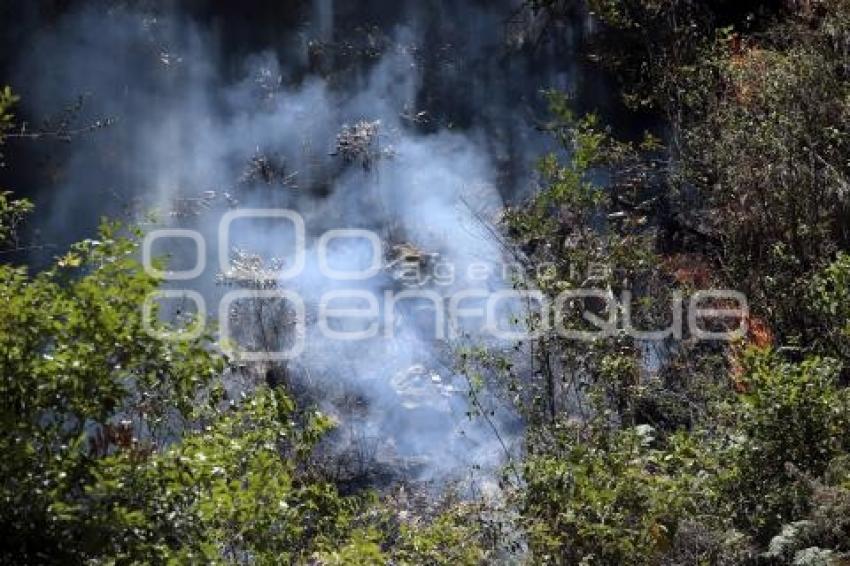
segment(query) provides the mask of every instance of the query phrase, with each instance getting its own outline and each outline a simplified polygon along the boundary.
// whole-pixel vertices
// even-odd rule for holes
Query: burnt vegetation
[[[530,0],[493,14],[449,5],[413,12],[423,38],[384,29],[374,3],[364,3],[362,19],[330,2],[298,3],[284,16],[270,3],[257,3],[264,18],[280,17],[301,60],[285,69],[271,55],[211,108],[242,96],[254,106],[239,117],[262,143],[229,153],[213,145],[214,182],[174,187],[152,180],[150,190],[166,208],[140,219],[144,195],[133,195],[129,222],[103,221],[95,238],[74,243],[43,265],[26,254],[40,210],[10,191],[0,194],[0,563],[453,564],[818,565],[850,563],[850,14],[848,0],[701,2],[686,0]],[[435,309],[428,301],[405,303],[391,341],[323,349],[307,359],[255,361],[234,349],[271,355],[315,334],[324,303],[307,300],[302,328],[294,302],[268,293],[296,287],[278,276],[295,260],[266,243],[282,236],[271,229],[226,251],[230,266],[211,275],[204,297],[245,291],[227,310],[228,341],[186,304],[152,306],[161,326],[151,333],[141,307],[155,290],[172,288],[138,261],[146,225],[209,228],[210,218],[258,205],[311,208],[323,228],[351,218],[384,236],[373,291],[431,291],[441,303],[440,265],[463,251],[460,234],[473,233],[514,267],[506,286],[551,300],[573,292],[555,324],[593,338],[568,337],[528,303],[510,322],[530,331],[524,339],[497,341],[464,329],[452,338],[425,336]],[[0,91],[0,146],[4,168],[34,168],[21,144],[78,144],[121,123],[85,114],[96,95],[33,128],[19,114],[20,98],[9,87]],[[729,341],[701,341],[689,321],[688,299],[704,289],[736,290],[747,298],[745,314],[699,321],[703,330],[737,332]],[[439,169],[438,180],[451,179],[451,156],[460,154],[471,172],[492,167],[488,181],[474,179],[444,206],[438,188],[411,182],[409,195],[389,193],[383,179]],[[511,82],[540,79],[538,66],[557,67],[565,49],[578,65],[606,79],[566,92],[541,83],[535,100]],[[143,59],[163,74],[192,62],[159,39],[159,22],[145,19]],[[498,30],[498,47],[477,44],[461,17],[471,13]],[[299,131],[282,148],[255,130],[277,128],[278,122],[251,121],[263,111]],[[191,1],[182,15],[208,22],[238,15]],[[42,5],[38,18],[55,26],[73,6],[56,1]],[[240,37],[236,25],[222,33],[251,53],[272,36]],[[198,154],[164,159],[185,180]],[[309,104],[322,97],[347,107],[343,116]],[[595,113],[591,94],[602,84],[611,92]],[[400,106],[389,102],[397,85],[412,92]],[[728,310],[741,305],[715,299],[702,306]],[[123,2],[93,2],[121,15]],[[498,115],[506,108],[521,108],[522,119]],[[538,150],[533,171],[524,166],[530,149]],[[369,23],[334,29],[334,19]],[[356,257],[360,249],[344,249],[335,259]],[[598,320],[618,321],[605,336]],[[464,232],[438,233],[464,221]],[[155,263],[163,271],[179,252]],[[177,341],[195,322],[201,331]],[[426,215],[427,229],[409,220]]]

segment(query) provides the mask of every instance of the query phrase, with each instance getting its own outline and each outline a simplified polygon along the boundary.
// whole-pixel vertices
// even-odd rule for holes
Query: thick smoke
[[[570,88],[571,69],[563,64],[544,74],[526,60],[513,60],[504,47],[504,22],[514,3],[470,4],[400,2],[393,17],[371,28],[367,16],[356,18],[332,0],[315,0],[299,26],[280,29],[281,43],[234,55],[218,29],[177,10],[74,11],[35,37],[19,62],[17,79],[32,114],[54,112],[79,93],[87,96],[79,122],[106,116],[117,119],[112,127],[72,141],[41,225],[44,239],[58,241],[78,237],[94,214],[128,212],[136,222],[146,210],[158,210],[157,220],[145,228],[178,227],[201,231],[207,243],[206,272],[195,281],[171,287],[202,290],[212,315],[228,287],[221,284],[217,228],[224,212],[254,208],[285,208],[297,211],[306,219],[309,247],[304,274],[279,286],[300,293],[312,314],[328,291],[354,288],[371,292],[383,302],[384,292],[405,289],[392,265],[366,281],[331,281],[319,273],[315,241],[325,230],[358,228],[375,231],[385,242],[385,265],[412,255],[446,266],[444,282],[416,287],[444,297],[466,288],[497,290],[506,285],[496,276],[480,282],[465,277],[471,264],[489,263],[497,274],[503,258],[498,244],[481,224],[503,205],[503,198],[526,191],[531,161],[547,148],[545,137],[531,127],[540,106],[536,91],[540,87]],[[413,477],[440,480],[463,474],[472,464],[493,470],[505,459],[494,425],[506,439],[517,418],[494,405],[491,420],[470,419],[465,379],[451,368],[451,342],[434,339],[434,311],[422,300],[398,303],[392,336],[350,343],[324,338],[312,321],[306,328],[306,352],[286,368],[328,411],[339,415],[342,443],[359,441],[378,458],[414,459]],[[271,221],[235,221],[229,244],[271,260],[291,261],[292,232]],[[338,270],[362,269],[374,259],[366,242],[347,240],[332,248],[328,263]],[[161,251],[172,254],[171,269],[187,269],[196,259],[175,242]],[[361,413],[341,408],[337,400],[347,394],[363,400]],[[348,135],[366,137],[364,148],[345,149]]]

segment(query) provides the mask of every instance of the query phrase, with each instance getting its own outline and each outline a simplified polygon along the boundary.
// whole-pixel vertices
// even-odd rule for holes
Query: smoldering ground
[[[207,243],[204,273],[196,279],[167,286],[201,291],[209,305],[216,305],[234,284],[219,261],[218,236],[222,215],[233,209],[291,209],[304,217],[310,246],[302,275],[279,285],[298,291],[310,305],[342,283],[323,277],[317,268],[315,239],[326,230],[360,228],[380,233],[386,245],[384,263],[390,265],[401,256],[435,254],[462,273],[473,262],[499,263],[503,258],[499,245],[482,225],[510,198],[527,192],[534,160],[550,148],[547,136],[535,127],[545,111],[540,89],[582,90],[570,44],[545,45],[533,52],[510,51],[508,20],[519,2],[340,2],[317,0],[274,11],[280,21],[262,21],[203,3],[72,3],[71,8],[33,27],[13,61],[12,85],[21,85],[25,116],[52,116],[82,125],[110,117],[114,125],[73,139],[59,151],[49,142],[28,158],[41,164],[45,189],[32,192],[39,208],[39,239],[59,247],[91,234],[100,214],[123,216],[149,230],[174,226],[198,231]],[[488,422],[471,418],[465,378],[452,368],[450,344],[428,338],[428,306],[410,304],[398,319],[394,338],[347,344],[326,339],[308,325],[306,355],[286,368],[289,378],[299,380],[323,409],[337,415],[348,441],[368,442],[377,456],[416,458],[413,476],[439,480],[464,474],[473,466],[494,470],[504,461],[504,439],[518,428],[516,415],[490,399]],[[263,270],[277,258],[284,264],[291,259],[293,240],[291,227],[262,220],[234,222],[227,245],[261,261],[253,267]],[[334,247],[328,262],[340,269],[357,269],[373,260],[363,242],[345,241]],[[171,256],[171,269],[185,269],[199,260],[182,243],[162,241],[158,250]],[[377,294],[400,285],[390,268],[358,285]],[[495,291],[502,281],[472,282],[461,279],[437,292],[447,294],[466,286],[483,285]],[[339,406],[342,398],[362,399],[360,412]],[[85,104],[65,116],[62,110],[81,95]],[[269,15],[248,2],[243,11]],[[145,224],[146,213],[154,210],[156,219]]]

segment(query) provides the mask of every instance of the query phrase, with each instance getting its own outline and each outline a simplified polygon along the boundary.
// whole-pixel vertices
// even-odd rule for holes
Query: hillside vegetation
[[[147,334],[139,307],[160,282],[144,272],[137,260],[140,232],[110,222],[39,273],[0,263],[0,560],[4,563],[486,564],[495,563],[631,565],[850,564],[850,11],[848,0],[701,2],[686,0],[591,0],[588,7],[599,25],[587,48],[591,57],[618,79],[626,103],[663,121],[663,135],[618,141],[599,115],[577,115],[565,93],[548,92],[551,110],[546,126],[561,148],[539,160],[537,194],[503,211],[498,228],[504,246],[528,268],[515,285],[550,296],[592,287],[603,294],[570,304],[563,327],[597,331],[586,315],[614,316],[643,331],[675,328],[666,338],[651,340],[620,330],[591,340],[567,338],[529,312],[526,324],[537,330],[526,365],[481,344],[457,351],[457,365],[476,390],[487,387],[521,414],[526,425],[522,456],[504,467],[499,498],[406,493],[404,488],[344,493],[313,452],[335,423],[311,407],[297,407],[287,386],[263,386],[243,398],[230,399],[220,380],[227,360],[217,353],[211,333],[177,344]],[[733,342],[699,340],[689,328],[676,337],[676,308],[687,322],[691,296],[704,289],[729,289],[745,294],[749,309],[744,330]],[[7,192],[0,195],[0,245],[6,250],[17,248],[17,229],[33,207]],[[15,95],[8,89],[0,94],[0,139],[15,132]],[[534,0],[531,4],[554,24],[564,14],[559,0]],[[714,331],[733,331],[738,322],[714,320]]]

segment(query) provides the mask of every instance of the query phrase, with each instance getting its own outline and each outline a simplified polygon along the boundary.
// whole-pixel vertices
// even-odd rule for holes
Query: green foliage
[[[534,379],[524,382],[486,356],[476,358],[495,375],[505,375],[511,392],[529,389],[547,402],[525,404],[530,423],[519,503],[532,561],[565,564],[691,564],[790,563],[809,555],[846,558],[847,475],[843,471],[850,455],[850,398],[847,381],[850,264],[847,259],[848,241],[847,49],[850,5],[841,0],[778,9],[759,2],[749,4],[602,0],[589,3],[604,25],[594,48],[623,81],[626,99],[635,106],[655,106],[668,121],[671,164],[657,160],[658,143],[624,144],[610,140],[594,119],[576,120],[563,96],[550,98],[556,120],[550,128],[568,152],[566,160],[548,156],[541,164],[542,192],[527,206],[506,215],[511,236],[529,260],[527,286],[551,294],[582,286],[635,290],[636,304],[649,305],[639,326],[659,328],[665,317],[650,305],[662,302],[670,290],[711,285],[744,291],[756,315],[744,344],[664,343],[650,356],[642,345],[622,336],[589,344],[565,343],[550,331],[534,344]],[[590,278],[569,268],[599,262],[612,267],[607,277]],[[703,273],[676,266],[683,256],[697,258]]]
[[[32,203],[25,199],[19,199],[9,200],[11,193],[3,190],[0,194],[0,249],[16,242],[17,230],[28,214],[32,211],[33,207]]]
[[[11,110],[19,100],[18,96],[14,95],[10,87],[6,86],[0,90],[0,146],[5,140],[6,134],[14,128],[14,115]]]
[[[603,24],[593,50],[621,78],[628,105],[659,110],[670,128],[666,147],[650,135],[632,144],[613,139],[595,115],[576,117],[566,96],[548,93],[553,119],[547,126],[564,151],[543,157],[538,166],[539,193],[503,214],[515,255],[526,268],[514,285],[553,297],[565,290],[593,287],[615,297],[623,290],[634,291],[632,323],[641,328],[663,328],[672,291],[713,283],[747,292],[763,334],[732,345],[662,342],[654,351],[626,334],[579,343],[550,330],[508,352],[472,347],[459,351],[459,368],[470,381],[470,417],[488,418],[487,395],[514,405],[526,420],[525,454],[504,473],[508,510],[452,501],[418,517],[373,494],[342,497],[309,458],[331,422],[318,413],[298,412],[285,392],[260,388],[237,403],[224,403],[220,377],[224,365],[209,336],[173,343],[145,332],[140,306],[159,283],[144,273],[136,259],[138,234],[104,222],[97,240],[83,241],[37,276],[13,265],[0,265],[0,528],[4,534],[1,562],[154,563],[476,564],[499,561],[557,564],[780,564],[818,555],[844,559],[850,552],[850,395],[846,386],[850,344],[850,192],[850,92],[847,79],[850,3],[836,0],[779,8],[763,2],[695,2],[684,0],[592,0],[589,7]],[[32,206],[0,192],[0,246],[15,245],[15,231]],[[566,309],[564,326],[580,329],[590,313],[605,318],[604,302],[590,299]],[[0,91],[0,142],[13,129],[15,97],[8,88]],[[701,281],[671,263],[679,255],[696,256],[707,272]],[[531,311],[522,322],[534,330],[546,328]],[[536,9],[554,7],[554,1],[534,0]],[[510,529],[514,544],[496,540]]]
[[[480,519],[469,509],[460,504],[453,504],[450,508],[425,521],[399,521],[396,511],[390,508],[372,509],[379,513],[368,522],[370,526],[353,531],[348,541],[337,547],[317,553],[313,557],[323,564],[358,564],[370,565],[397,564],[407,566],[426,564],[438,566],[464,565],[471,566],[487,563],[488,554],[482,544],[483,533],[479,524]]]
[[[816,349],[828,355],[837,356],[844,360],[850,359],[850,256],[841,251],[834,261],[815,274],[808,286],[806,296],[812,316],[811,327],[818,330]]]
[[[850,29],[850,9],[844,0],[787,3],[783,8],[760,2],[747,3],[628,0],[591,2],[591,7],[606,24],[597,47],[603,58],[617,70],[629,95],[662,111],[671,128],[670,145],[676,165],[666,176],[672,190],[666,195],[676,224],[686,229],[693,248],[714,248],[727,285],[745,292],[781,340],[796,344],[815,340],[826,328],[810,325],[806,310],[789,298],[806,294],[809,279],[837,252],[850,246],[847,230],[848,217],[848,113],[847,50],[841,47]]]
[[[457,505],[440,514],[427,524],[405,524],[401,526],[398,539],[391,554],[393,563],[411,565],[428,564],[444,566],[484,564],[488,555],[482,545],[480,519],[469,509]]]
[[[633,108],[659,108],[675,123],[681,119],[682,103],[694,95],[695,86],[700,84],[703,78],[694,65],[704,54],[721,22],[730,19],[734,22],[740,15],[728,12],[730,2],[693,2],[686,0],[589,0],[589,10],[606,26],[596,40],[595,55],[621,79],[624,101]]]
[[[140,307],[158,284],[136,263],[137,239],[119,236],[119,225],[104,223],[97,239],[79,243],[52,268],[31,278],[24,269],[0,265],[0,403],[2,488],[0,514],[4,540],[1,561],[90,561],[94,563],[182,563],[212,562],[269,564],[310,561],[317,557],[328,563],[384,563],[387,555],[398,563],[475,564],[484,556],[471,527],[448,514],[427,525],[400,528],[398,537],[374,536],[378,525],[375,504],[369,497],[343,497],[309,467],[311,450],[332,424],[318,413],[296,418],[292,401],[283,392],[258,389],[237,406],[221,402],[219,377],[224,363],[212,350],[210,336],[188,341],[168,341],[145,332]]]
[[[811,359],[799,365],[785,364],[769,353],[750,351],[746,359],[747,370],[745,376],[752,391],[740,399],[738,429],[739,443],[731,453],[734,463],[724,480],[735,518],[742,527],[763,539],[777,533],[781,524],[805,517],[811,494],[807,485],[799,480],[800,474],[810,477],[822,477],[835,459],[850,453],[850,391],[839,387],[836,379],[839,367],[834,361]]]
[[[836,384],[836,363],[815,358],[797,365],[783,362],[774,354],[752,350],[747,355],[745,378],[751,393],[718,404],[701,428],[665,436],[648,425],[622,428],[613,424],[608,413],[589,423],[559,422],[539,429],[529,438],[530,453],[522,466],[525,484],[520,502],[534,560],[554,564],[600,563],[635,564],[665,563],[677,556],[699,557],[705,564],[736,563],[753,554],[751,540],[765,544],[788,524],[815,517],[818,525],[808,534],[810,542],[843,551],[844,540],[830,533],[844,523],[835,507],[845,505],[846,488],[824,488],[816,481],[846,482],[846,464],[850,451],[850,393]]]
[[[848,113],[846,82],[835,71],[836,59],[814,46],[772,49],[753,48],[723,63],[721,73],[728,90],[713,113],[684,134],[689,166],[716,217],[731,278],[741,282],[753,301],[769,307],[776,325],[800,326],[797,308],[783,299],[789,288],[800,292],[813,268],[848,242],[844,232],[847,221],[846,180],[849,171],[844,157],[850,149],[845,117]],[[762,277],[750,277],[754,267]]]
[[[0,265],[0,409],[2,464],[2,517],[8,550],[23,556],[64,552],[74,546],[76,536],[58,526],[48,510],[52,502],[76,493],[91,480],[97,457],[118,449],[140,454],[180,431],[186,420],[202,412],[199,395],[221,369],[221,362],[208,350],[206,337],[192,342],[167,342],[148,335],[143,326],[140,306],[158,283],[144,272],[134,258],[137,249],[133,240],[119,236],[117,224],[104,224],[98,239],[80,243],[60,264],[31,278],[23,268]]]
[[[339,548],[320,553],[315,556],[319,563],[331,566],[342,566],[352,564],[361,564],[365,566],[379,566],[387,563],[388,559],[387,555],[383,552],[379,543],[380,537],[379,532],[359,530],[353,533],[351,540]]]
[[[0,191],[0,249],[15,243],[17,228],[23,220],[32,210],[32,203],[25,199],[15,200],[10,200],[11,193],[7,191]],[[11,112],[12,107],[19,99],[8,86],[0,90],[0,149],[4,143],[6,135],[14,126],[14,116]],[[0,151],[0,167],[4,166],[2,150]]]
[[[140,462],[124,451],[99,460],[93,473],[93,481],[86,486],[86,498],[72,506],[63,506],[60,521],[87,536],[85,551],[95,557],[127,559],[148,562],[218,560],[267,564],[302,561],[327,544],[333,544],[345,531],[357,506],[357,500],[340,498],[332,486],[300,476],[299,467],[316,434],[327,428],[327,422],[319,417],[299,432],[291,418],[294,406],[283,394],[260,390],[241,406],[232,410],[202,429],[185,434],[180,443]]]
[[[343,497],[309,465],[312,449],[332,424],[319,413],[296,417],[294,403],[280,390],[258,389],[237,405],[221,402],[222,359],[214,353],[209,335],[194,340],[168,341],[144,330],[141,305],[158,284],[136,261],[138,234],[121,236],[118,224],[103,223],[98,239],[80,242],[53,267],[31,278],[23,268],[0,265],[0,448],[4,456],[1,463],[0,524],[4,534],[2,562],[183,563],[305,563],[318,558],[327,563],[382,564],[389,555],[398,563],[476,564],[484,555],[471,527],[448,514],[425,526],[400,528],[398,537],[377,536],[376,502],[368,497]]]
[[[668,547],[679,516],[694,493],[677,484],[677,479],[666,470],[672,460],[651,448],[651,429],[645,428],[617,431],[581,430],[565,425],[555,428],[550,446],[545,452],[531,454],[522,467],[527,485],[522,503],[524,516],[529,520],[529,540],[536,560],[542,563],[563,564],[593,563],[610,564],[649,564]]]

